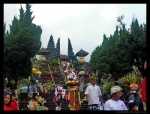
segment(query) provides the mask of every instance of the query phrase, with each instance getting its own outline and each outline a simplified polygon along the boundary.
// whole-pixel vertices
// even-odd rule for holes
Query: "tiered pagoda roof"
[[[46,48],[41,48],[39,51],[39,55],[48,54],[51,52]]]
[[[60,56],[60,60],[68,60],[68,56],[66,55],[62,55],[62,53]]]
[[[81,49],[81,50],[76,53],[76,56],[83,57],[87,56],[89,53]]]

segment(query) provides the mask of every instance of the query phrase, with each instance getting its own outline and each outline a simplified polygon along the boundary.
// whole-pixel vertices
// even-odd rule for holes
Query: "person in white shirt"
[[[60,84],[58,84],[57,89],[58,92],[60,88]]]
[[[125,110],[127,111],[128,110],[125,104],[121,99],[120,101],[120,98],[122,94],[121,92],[122,88],[119,86],[113,86],[111,89],[111,99],[107,100],[104,105],[104,110],[112,110],[116,111],[117,110],[122,110],[120,111]]]
[[[54,93],[57,97],[58,90],[56,86],[55,88],[55,93]]]
[[[67,64],[68,68],[70,65],[70,63],[68,61]]]
[[[59,91],[61,91],[62,93],[63,87],[61,84],[58,90]]]
[[[66,93],[64,88],[62,91],[62,98],[64,101],[64,97]]]
[[[88,103],[88,106],[89,110],[95,111],[96,110],[100,110],[99,107],[99,106],[101,103],[102,99],[102,95],[100,87],[96,85],[96,78],[92,76],[90,79],[91,85],[87,87],[84,94],[86,95],[86,99]]]

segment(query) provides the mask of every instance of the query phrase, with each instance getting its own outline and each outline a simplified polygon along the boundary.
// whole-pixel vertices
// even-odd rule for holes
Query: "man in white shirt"
[[[95,111],[96,110],[100,110],[99,107],[100,104],[102,100],[102,95],[100,87],[96,85],[96,78],[92,76],[90,79],[91,85],[86,88],[85,93],[88,104],[89,111],[90,110]]]
[[[120,98],[122,94],[121,92],[122,88],[119,86],[113,86],[111,89],[111,99],[107,100],[104,105],[104,110],[128,110],[126,106],[122,100],[120,100]]]

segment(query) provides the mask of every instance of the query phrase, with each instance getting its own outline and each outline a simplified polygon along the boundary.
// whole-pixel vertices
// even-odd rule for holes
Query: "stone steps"
[[[47,102],[46,104],[45,102],[45,106],[49,108],[49,110],[55,110],[56,104],[55,106],[55,102],[54,104],[52,98],[53,98],[53,94],[45,94],[44,97]],[[70,103],[63,102],[62,106],[62,110],[70,110],[68,106],[69,104]],[[87,108],[87,103],[85,102],[84,101],[81,105],[81,110],[86,110]]]
[[[46,103],[45,102],[45,106],[49,108],[49,110],[55,110],[56,105],[54,104],[56,103],[50,102]],[[62,105],[61,109],[64,110],[70,110],[68,106],[68,103],[63,102]]]
[[[46,101],[46,103],[44,105],[50,109],[48,110],[55,110],[56,106],[54,102],[53,101],[53,97],[54,93],[50,93],[52,94],[44,94],[44,96],[43,96]],[[64,83],[66,79],[66,75],[63,70],[61,66],[59,66],[60,71],[63,77],[61,81],[61,82],[57,80],[53,81],[57,84],[62,83]],[[27,110],[27,106],[28,102],[26,102],[29,100],[25,100],[27,101],[20,103],[22,102],[19,103],[19,108],[22,109]],[[69,103],[63,102],[62,105],[61,110],[70,110],[69,106],[68,108]],[[88,107],[87,102],[83,102],[82,104],[81,102],[81,110],[87,110]],[[25,98],[27,97],[23,96],[21,97]]]
[[[56,104],[52,102],[48,102],[44,104],[45,106],[49,108],[49,110],[55,110],[56,105],[54,105]],[[19,109],[21,110],[22,109],[27,110],[27,106],[28,102],[21,102],[23,103],[19,103]],[[70,103],[63,102],[62,105],[61,109],[64,110],[70,110],[68,106],[69,104]],[[83,102],[82,104],[81,102],[81,110],[87,110],[88,106],[87,103]]]
[[[49,108],[49,110],[55,110],[56,105],[54,104],[56,103],[50,102],[49,103],[45,103],[45,106]],[[63,102],[62,105],[61,109],[64,110],[70,110],[68,106],[69,104],[70,103]],[[87,103],[82,103],[81,106],[81,110],[87,110],[88,106]]]

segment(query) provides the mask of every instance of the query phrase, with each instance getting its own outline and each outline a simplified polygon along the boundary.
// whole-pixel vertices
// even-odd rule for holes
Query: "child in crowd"
[[[12,96],[12,100],[10,105],[13,110],[19,110],[18,102],[18,98],[13,95]]]
[[[59,111],[61,110],[62,102],[60,98],[61,97],[57,97],[57,99],[55,103],[56,107],[57,108],[54,110]]]

